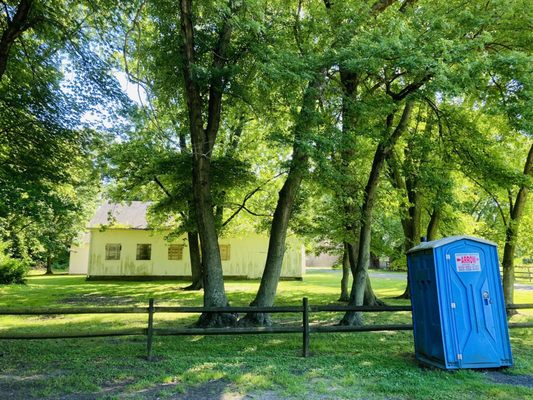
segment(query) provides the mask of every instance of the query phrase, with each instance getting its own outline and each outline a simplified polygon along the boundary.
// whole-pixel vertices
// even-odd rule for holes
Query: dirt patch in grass
[[[147,389],[122,394],[118,396],[120,399],[138,398],[150,400],[162,399],[175,400],[202,400],[206,399],[227,400],[280,400],[285,398],[278,395],[272,391],[264,391],[248,394],[243,394],[239,392],[237,386],[233,383],[225,379],[217,379],[201,384],[201,385],[188,388],[183,393],[176,393],[178,383],[168,383],[157,385]]]
[[[522,386],[530,388],[533,388],[533,375],[516,375],[506,374],[500,371],[487,371],[485,373],[490,380],[495,383],[501,384],[505,384],[517,386]]]
[[[45,384],[44,380],[48,376],[40,374],[23,376],[8,374],[0,374],[0,399],[20,400],[41,398],[42,397],[35,394],[36,391],[44,388]]]
[[[163,400],[202,400],[206,399],[227,400],[279,400],[286,399],[286,397],[281,397],[273,391],[260,391],[248,394],[243,394],[239,392],[237,386],[233,383],[224,379],[213,380],[200,385],[188,388],[182,392],[178,392],[178,386],[181,382],[163,383],[145,389],[133,390],[127,388],[133,381],[127,381],[115,383],[106,386],[97,392],[85,393],[73,393],[59,397],[55,396],[49,398],[45,397],[32,395],[28,387],[38,388],[32,384],[37,382],[34,380],[43,379],[41,375],[34,378],[30,377],[23,380],[28,386],[25,387],[20,385],[12,386],[10,391],[4,391],[0,383],[0,399],[9,398],[12,400],[27,399],[36,399],[89,400],[104,398],[112,398],[128,400],[130,399]]]

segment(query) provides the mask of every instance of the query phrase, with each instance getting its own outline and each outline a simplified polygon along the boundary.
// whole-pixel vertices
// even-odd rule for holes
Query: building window
[[[172,244],[168,246],[168,260],[182,260],[183,258],[183,251],[184,245],[178,244]]]
[[[219,245],[220,249],[221,260],[224,261],[230,260],[230,249],[231,249],[229,244],[225,245]]]
[[[136,260],[151,260],[151,244],[137,244],[137,247]]]
[[[121,244],[106,244],[105,249],[105,260],[120,260],[121,246]]]

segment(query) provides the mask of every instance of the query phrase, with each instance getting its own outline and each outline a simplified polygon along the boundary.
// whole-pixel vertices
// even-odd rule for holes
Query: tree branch
[[[21,0],[17,7],[15,14],[11,20],[6,10],[7,28],[2,33],[0,40],[0,82],[7,68],[7,63],[11,47],[16,39],[25,31],[33,26],[36,20],[30,19],[30,12],[33,4],[33,0]]]
[[[165,187],[162,183],[158,178],[158,177],[154,175],[153,179],[154,181],[162,190],[169,198],[172,198],[172,196],[168,190]]]
[[[406,86],[399,92],[395,93],[391,91],[389,86],[386,86],[386,93],[392,97],[396,101],[401,101],[410,94],[417,90],[430,80],[432,78],[432,74],[427,74],[418,81],[410,83]]]
[[[258,216],[272,216],[270,215],[263,215],[255,213],[246,208],[246,202],[264,187],[268,183],[276,179],[280,176],[286,172],[281,172],[264,182],[249,193],[245,196],[242,203],[238,205],[237,210],[233,212],[231,216],[222,224],[222,227],[225,227],[236,215],[240,213],[240,211],[244,210],[253,215]]]

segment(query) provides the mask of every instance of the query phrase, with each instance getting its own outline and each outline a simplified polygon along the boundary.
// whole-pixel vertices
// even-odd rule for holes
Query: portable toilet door
[[[445,359],[441,368],[486,368],[508,366],[512,365],[512,360],[503,293],[499,271],[499,264],[496,244],[482,239],[460,236],[424,243],[412,249],[408,252],[415,256],[417,247],[424,248],[426,255],[428,250],[432,249],[435,271],[437,296],[439,304],[440,318],[442,332],[440,337],[442,341]],[[415,301],[413,305],[413,313],[416,314]]]
[[[436,256],[441,258],[447,268],[437,268],[438,272],[442,272],[443,287],[449,297],[451,326],[457,351],[456,357],[459,368],[479,368],[496,367],[512,365],[512,361],[503,293],[499,271],[499,264],[496,245],[490,242],[472,238],[462,238],[450,242],[437,249]]]

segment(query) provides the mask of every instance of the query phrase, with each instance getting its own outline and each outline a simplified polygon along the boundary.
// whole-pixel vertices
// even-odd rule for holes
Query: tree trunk
[[[411,248],[420,243],[420,231],[421,209],[420,196],[416,190],[408,185],[407,184],[409,202],[408,217],[403,226],[407,227],[404,249],[405,253]],[[403,294],[397,297],[399,299],[410,299],[409,271],[407,271],[407,283]]]
[[[382,300],[377,297],[372,289],[370,277],[369,277],[367,273],[365,288],[365,291],[364,296],[363,305],[368,306],[383,306],[387,304]]]
[[[294,127],[293,153],[288,176],[280,192],[271,227],[266,262],[259,289],[255,298],[250,305],[262,307],[273,306],[280,275],[285,249],[286,236],[289,222],[295,201],[308,166],[308,155],[306,147],[308,132],[313,126],[315,106],[319,93],[319,87],[322,81],[322,73],[308,84],[303,96],[301,109]],[[243,326],[267,326],[271,325],[270,315],[263,313],[249,313],[238,322]]]
[[[441,216],[442,211],[438,208],[436,206],[431,214],[430,221],[427,228],[427,233],[426,233],[428,241],[432,241],[436,239],[438,232]]]
[[[363,305],[373,306],[380,305],[386,305],[386,303],[378,298],[373,291],[369,277],[367,276],[365,287]],[[359,246],[349,243],[347,243],[346,246],[348,254],[350,266],[350,270],[355,280],[357,264],[358,257],[356,248]]]
[[[223,91],[226,80],[224,74],[213,74],[209,83],[209,92],[206,129],[203,125],[203,100],[195,70],[196,55],[195,50],[192,5],[190,0],[180,0],[180,9],[182,38],[183,64],[181,68],[185,86],[184,92],[187,103],[189,126],[191,136],[193,160],[193,177],[192,181],[196,215],[202,254],[202,263],[204,274],[204,307],[224,307],[229,304],[225,293],[221,260],[211,194],[211,184],[210,180],[211,160],[213,150],[220,124]],[[229,23],[226,19],[219,30],[217,42],[213,51],[213,69],[219,71],[223,69],[227,59],[227,51],[232,31]],[[235,325],[237,319],[235,315],[224,313],[217,314],[207,313],[201,315],[197,323],[198,326],[222,326]]]
[[[357,265],[351,291],[349,305],[359,306],[364,304],[364,297],[370,253],[372,213],[376,197],[380,174],[384,163],[390,155],[397,140],[406,129],[413,106],[413,102],[409,99],[404,108],[401,119],[394,131],[390,133],[393,123],[394,115],[390,113],[387,117],[386,128],[384,134],[384,138],[377,147],[367,184],[365,188],[361,219],[361,226],[359,240]],[[361,312],[347,312],[340,322],[341,325],[362,325],[363,321]]]
[[[516,245],[518,238],[519,227],[527,201],[528,188],[527,183],[523,183],[520,188],[516,197],[514,205],[511,205],[509,222],[507,223],[506,234],[506,238],[502,263],[503,271],[503,288],[506,304],[513,304],[514,300],[514,258]],[[533,177],[533,143],[529,150],[524,169],[524,176],[529,177]],[[508,314],[513,314],[516,312],[508,312]]]
[[[51,275],[53,274],[52,265],[52,257],[50,256],[49,255],[46,259],[46,275]]]
[[[518,233],[517,224],[512,224],[515,226],[509,226],[506,230],[506,238],[504,247],[504,251],[502,263],[503,271],[503,286],[504,296],[506,304],[513,304],[514,300],[514,283],[515,279],[514,272],[514,257]],[[510,316],[516,314],[516,310],[508,310],[507,313]]]
[[[33,0],[21,0],[18,5],[15,12],[10,21],[6,15],[5,28],[0,37],[0,82],[7,68],[7,65],[9,54],[11,47],[15,41],[23,32],[31,27],[34,22],[29,16],[32,6]]]
[[[184,290],[189,290],[194,291],[203,289],[203,281],[202,264],[198,236],[197,232],[188,232],[189,253],[190,257],[191,267],[192,283],[188,286],[181,289]]]
[[[348,287],[349,279],[351,271],[349,258],[348,251],[347,246],[348,248],[348,243],[344,242],[344,247],[342,261],[342,268],[341,289],[341,293],[340,297],[338,301],[345,302],[349,302],[349,294]]]
[[[402,229],[404,234],[404,251],[406,254],[408,250],[420,243],[421,221],[422,206],[421,203],[421,196],[417,186],[417,176],[411,173],[404,177],[400,170],[399,162],[393,155],[388,163],[391,170],[391,180],[394,187],[398,190],[405,193],[404,199],[400,211]],[[407,280],[406,287],[403,293],[395,298],[402,299],[410,299],[409,274],[407,270]],[[411,149],[409,145],[405,152],[406,158],[405,162],[413,164],[410,157]],[[402,210],[407,209],[407,214]]]

